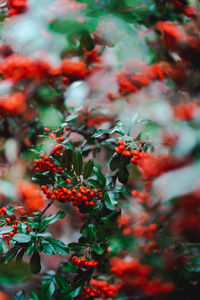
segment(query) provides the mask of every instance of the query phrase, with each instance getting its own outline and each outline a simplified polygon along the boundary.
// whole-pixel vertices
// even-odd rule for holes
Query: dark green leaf
[[[33,243],[29,245],[26,250],[26,254],[29,255],[33,253],[35,246],[35,244]]]
[[[97,180],[93,179],[89,179],[88,182],[89,184],[98,189],[101,189],[102,187],[102,186]]]
[[[100,244],[96,244],[91,250],[96,252],[96,253],[100,255],[104,253],[105,249],[105,246],[103,246]]]
[[[35,251],[32,256],[30,262],[30,268],[32,273],[35,274],[39,273],[41,269],[40,258],[40,256],[38,252],[36,251]]]
[[[52,244],[45,240],[41,240],[41,241],[40,243],[42,248],[41,248],[44,253],[48,255],[55,255],[56,253],[54,246]]]
[[[118,178],[119,182],[124,183],[122,184],[126,184],[128,180],[129,174],[129,173],[126,167],[125,166],[121,166],[118,173]]]
[[[91,158],[85,165],[84,169],[84,173],[83,174],[84,179],[89,178],[87,177],[91,176],[92,172],[93,172],[94,162]]]
[[[97,175],[98,179],[99,182],[102,187],[105,187],[106,183],[106,178],[105,177],[101,172],[99,168],[95,167],[94,170],[95,174]]]
[[[87,247],[88,246],[77,243],[72,243],[68,244],[70,252],[71,251],[78,251],[83,249]]]
[[[36,292],[32,291],[30,294],[30,299],[28,300],[39,300],[39,298]]]
[[[74,151],[71,149],[65,149],[64,153],[63,154],[63,167],[67,167],[65,168],[70,169],[72,164]]]
[[[113,230],[114,229],[114,225],[112,221],[107,217],[102,217],[101,219],[104,224],[105,224],[108,229]]]
[[[67,272],[77,273],[78,267],[71,263],[63,263],[62,265],[62,269]]]
[[[41,298],[41,300],[46,300],[50,299],[53,294],[54,294],[55,290],[55,277],[51,275],[47,275],[46,274],[45,279],[42,283]]]
[[[56,254],[63,255],[67,255],[69,253],[69,249],[67,245],[65,245],[62,241],[51,238],[47,238],[46,241],[48,241],[51,245],[52,246],[53,246],[55,250],[55,254],[58,253]]]
[[[111,170],[114,171],[119,168],[119,157],[115,156],[115,158],[114,156],[110,162],[110,166],[109,164]]]
[[[115,201],[114,194],[111,192],[108,192],[104,193],[104,202],[107,208],[111,210],[115,210],[116,209],[117,201],[116,199]]]
[[[60,290],[61,289],[62,290],[68,287],[68,283],[65,278],[64,278],[60,276],[56,276],[56,278],[55,276],[56,282]]]
[[[19,264],[21,264],[23,256],[25,252],[25,248],[22,248],[17,255],[16,259],[16,263]]]
[[[71,293],[70,291],[70,295],[73,299],[79,295],[83,288],[83,285],[79,285],[78,287],[74,288],[74,289]]]
[[[96,236],[96,232],[95,227],[93,224],[89,224],[88,226],[84,228],[82,232],[83,236],[87,238],[90,244],[92,244],[95,240]]]
[[[0,263],[3,264],[7,264],[15,257],[17,253],[20,248],[21,247],[16,246],[16,247],[10,249],[8,252],[3,255],[2,256],[0,260]]]
[[[76,173],[78,176],[81,175],[82,170],[83,166],[83,161],[82,154],[80,150],[76,150],[74,153],[73,158],[73,163],[74,169]]]
[[[58,221],[59,220],[64,218],[66,214],[64,212],[60,211],[58,212],[54,215],[47,215],[44,217],[43,218],[41,221],[40,231],[42,231],[50,224],[52,224]]]

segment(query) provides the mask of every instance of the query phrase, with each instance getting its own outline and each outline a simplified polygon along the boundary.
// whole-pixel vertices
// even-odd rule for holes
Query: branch
[[[39,217],[41,218],[48,209],[52,204],[54,200],[51,200],[45,208],[40,212]]]

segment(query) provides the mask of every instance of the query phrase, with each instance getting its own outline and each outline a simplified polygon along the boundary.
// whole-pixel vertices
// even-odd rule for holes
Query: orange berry
[[[133,190],[131,193],[131,194],[133,197],[137,197],[139,193],[137,190]]]

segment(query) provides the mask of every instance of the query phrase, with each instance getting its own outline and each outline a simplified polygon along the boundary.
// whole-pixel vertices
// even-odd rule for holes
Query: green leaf
[[[104,224],[105,224],[108,229],[113,230],[114,229],[114,225],[112,221],[107,217],[102,217],[101,219]]]
[[[68,244],[70,252],[71,251],[78,251],[86,248],[88,246],[77,243],[71,243],[69,244]]]
[[[74,153],[73,158],[73,163],[74,169],[76,173],[78,176],[81,175],[82,170],[83,166],[83,161],[82,154],[80,150],[76,150]]]
[[[3,234],[8,233],[13,231],[13,228],[10,226],[5,226],[1,228],[0,229],[0,234]]]
[[[78,273],[76,272],[80,269],[78,267],[71,263],[63,263],[62,265],[62,269],[67,272]]]
[[[87,177],[91,176],[92,172],[93,172],[94,162],[91,158],[85,165],[83,175],[84,179],[89,178]]]
[[[35,173],[33,177],[32,176],[32,181],[36,183],[47,185],[48,184],[53,184],[54,182],[54,176],[51,174],[50,173],[48,177],[47,174]]]
[[[129,174],[128,169],[127,171],[126,165],[125,167],[124,165],[120,167],[118,174],[118,178],[119,182],[122,182],[120,183],[126,184],[128,180]]]
[[[104,202],[106,207],[111,210],[115,210],[118,202],[117,201],[114,197],[114,194],[111,192],[107,192],[105,193],[104,194]]]
[[[55,249],[53,245],[51,245],[51,243],[45,240],[41,240],[40,245],[41,243],[42,250],[45,254],[50,255],[55,255],[56,253]]]
[[[65,149],[64,153],[63,154],[63,167],[67,167],[65,168],[70,169],[72,164],[74,152],[72,149]]]
[[[97,180],[93,179],[89,179],[88,182],[89,184],[98,189],[101,189],[102,187],[102,186]]]
[[[14,214],[14,210],[13,207],[9,206],[6,208],[6,214],[9,215],[9,216]]]
[[[0,260],[0,264],[7,264],[15,257],[17,253],[20,248],[17,246],[18,247],[11,248],[8,252],[3,255],[2,256]]]
[[[32,291],[30,294],[30,296],[29,300],[39,300],[39,298],[36,292]]]
[[[13,240],[19,243],[26,243],[30,242],[31,238],[31,236],[26,234],[18,233],[20,234],[15,234],[12,239]]]
[[[102,188],[105,187],[106,183],[106,178],[105,177],[101,172],[99,168],[95,167],[94,170],[94,171],[98,178],[98,181]]]
[[[102,225],[98,225],[97,228],[97,236],[98,236],[100,240],[105,240],[106,238],[106,232],[103,226]]]
[[[95,227],[93,224],[90,224],[82,230],[82,232],[83,236],[87,238],[90,244],[92,244],[95,240],[96,236],[96,232]]]
[[[105,249],[105,246],[100,245],[102,244],[97,244],[92,248],[91,249],[91,250],[96,252],[96,253],[100,255],[104,253]]]
[[[29,245],[26,250],[26,254],[28,255],[32,254],[35,248],[35,244],[33,243]]]
[[[21,264],[23,256],[25,252],[25,248],[22,248],[17,255],[16,259],[16,263],[19,264]]]
[[[43,233],[39,233],[38,232],[37,237],[44,237],[45,238],[52,237],[52,234],[49,232],[41,232]]]
[[[26,233],[27,231],[27,225],[22,222],[21,221],[18,225],[18,229],[19,233]]]
[[[76,286],[72,292],[71,291],[69,295],[73,298],[73,299],[79,295],[83,288],[83,285],[79,285],[77,288]]]
[[[47,241],[53,246],[55,250],[55,254],[63,255],[67,255],[69,253],[69,249],[67,245],[65,245],[62,241],[51,238],[47,238],[46,241]]]
[[[53,294],[54,294],[56,288],[55,287],[55,277],[50,274],[49,276],[48,273],[45,277],[45,279],[42,283],[41,298],[42,300],[46,300],[50,299]]]
[[[60,211],[58,212],[54,215],[47,215],[44,217],[43,218],[41,221],[40,231],[42,231],[50,224],[52,224],[58,221],[59,220],[64,218],[66,214],[65,213],[65,212]]]
[[[39,273],[41,269],[40,258],[40,256],[38,252],[36,251],[35,251],[32,256],[30,262],[30,268],[32,273],[35,274]]]
[[[25,293],[21,291],[19,292],[15,295],[14,300],[25,300]]]
[[[60,276],[55,276],[56,282],[60,290],[62,290],[68,287],[68,283],[65,278],[64,278]]]
[[[112,158],[109,165],[111,170],[114,171],[119,168],[119,157],[114,156],[113,158],[112,156]]]

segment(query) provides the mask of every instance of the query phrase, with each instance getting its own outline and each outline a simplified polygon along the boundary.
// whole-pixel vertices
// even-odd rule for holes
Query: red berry
[[[45,126],[44,131],[45,133],[49,133],[50,131],[50,129],[46,127]]]

